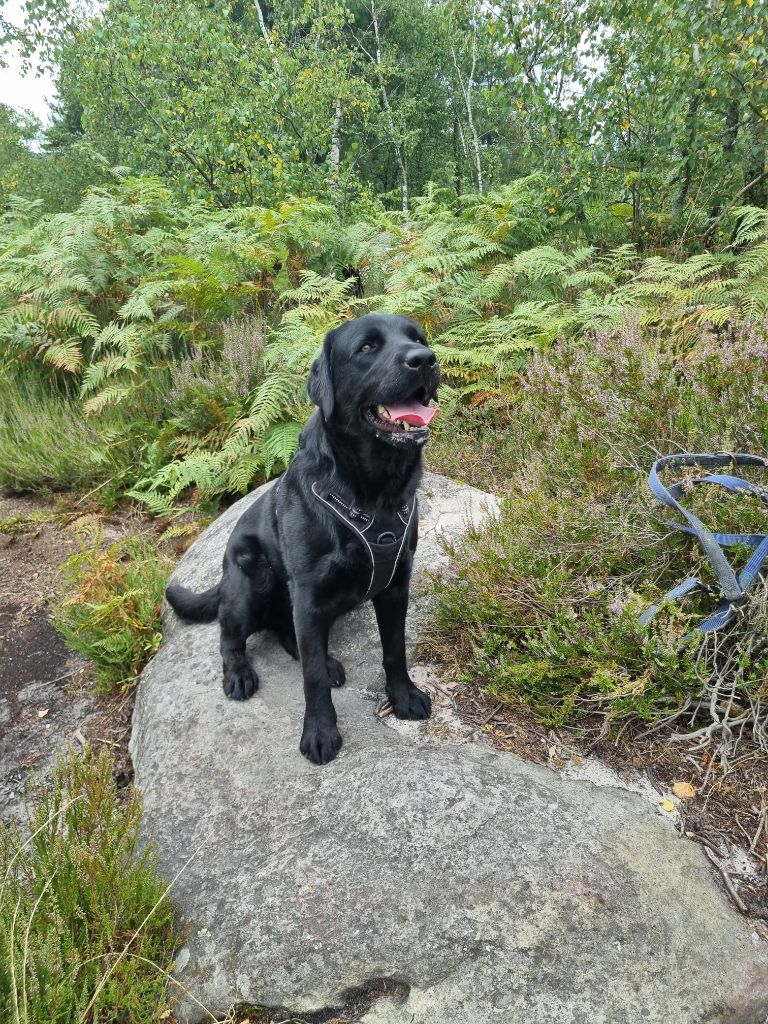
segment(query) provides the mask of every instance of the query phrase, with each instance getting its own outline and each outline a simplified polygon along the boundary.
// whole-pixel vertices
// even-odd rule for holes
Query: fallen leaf
[[[677,782],[673,785],[672,790],[673,794],[677,797],[685,800],[692,799],[696,794],[696,790],[690,783],[684,782]]]
[[[49,713],[49,709],[47,708],[43,708],[38,710],[37,715],[38,719],[42,719],[43,718]]]
[[[666,798],[662,798],[664,799],[659,800],[659,806],[664,810],[671,813],[675,810],[675,806],[673,802]]]

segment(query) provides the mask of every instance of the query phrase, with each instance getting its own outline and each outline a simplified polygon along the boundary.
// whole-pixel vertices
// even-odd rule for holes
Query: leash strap
[[[396,533],[389,523],[384,531],[376,527],[374,516],[347,502],[337,494],[330,492],[325,496],[321,493],[316,480],[312,485],[312,493],[338,519],[356,534],[367,551],[371,561],[371,575],[364,599],[375,597],[391,583],[399,564],[412,521],[417,509],[417,501],[415,495],[410,508],[404,504],[397,514]]]
[[[768,557],[768,534],[729,534],[712,532],[691,512],[684,507],[679,500],[685,491],[681,481],[665,487],[658,474],[668,467],[701,467],[706,469],[737,465],[768,467],[768,460],[760,456],[743,453],[683,453],[660,458],[652,466],[648,479],[650,489],[657,499],[683,516],[688,525],[673,521],[664,521],[668,527],[697,537],[715,574],[722,600],[714,612],[682,640],[683,644],[696,634],[705,634],[718,629],[730,622],[746,599],[748,591],[757,578]],[[692,485],[715,484],[732,491],[745,491],[759,497],[768,505],[768,491],[742,478],[726,474],[709,474],[691,480]],[[639,616],[638,622],[644,627],[652,620],[663,605],[698,589],[713,591],[697,577],[690,577],[679,584]],[[741,544],[754,548],[751,558],[737,575],[721,548]]]

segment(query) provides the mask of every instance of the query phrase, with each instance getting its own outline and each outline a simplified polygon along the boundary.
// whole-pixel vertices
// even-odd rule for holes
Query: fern
[[[302,424],[294,421],[287,421],[273,425],[265,436],[263,447],[264,469],[267,475],[271,475],[273,469],[278,465],[282,470],[287,466],[298,446]]]
[[[58,369],[74,374],[82,365],[82,352],[80,344],[77,339],[65,339],[53,342],[43,349],[42,356],[44,362]]]
[[[745,245],[755,241],[764,241],[768,236],[768,211],[754,207],[738,207],[733,212],[733,216],[737,223],[737,228],[732,246],[737,247]]]
[[[513,268],[515,273],[525,276],[531,281],[538,282],[550,277],[563,276],[571,267],[571,261],[567,255],[550,246],[541,246],[519,254],[513,261]]]
[[[65,377],[79,386],[85,414],[102,419],[111,406],[122,405],[128,420],[147,392],[167,378],[174,382],[151,424],[140,479],[130,493],[154,511],[173,509],[191,487],[204,496],[239,492],[287,465],[308,410],[304,381],[326,331],[367,310],[407,314],[420,319],[440,360],[450,402],[496,389],[519,370],[528,353],[596,328],[612,330],[629,314],[642,326],[683,345],[694,344],[703,324],[724,325],[768,313],[768,213],[747,206],[735,211],[735,238],[728,251],[675,260],[654,254],[643,259],[631,244],[608,251],[566,242],[548,211],[542,178],[521,179],[484,196],[463,196],[458,211],[450,194],[434,186],[413,202],[411,214],[379,213],[342,223],[336,210],[313,199],[290,198],[274,209],[252,208],[214,210],[201,203],[182,208],[161,181],[126,176],[115,188],[91,191],[77,211],[34,219],[32,209],[17,203],[0,223],[0,361],[34,367],[57,388]],[[220,375],[214,388],[206,372],[222,366],[223,324],[246,324],[259,355],[244,387]]]

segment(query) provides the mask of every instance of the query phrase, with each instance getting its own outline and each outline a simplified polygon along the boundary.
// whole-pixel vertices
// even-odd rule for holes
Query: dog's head
[[[425,335],[417,323],[405,317],[386,314],[369,314],[344,324],[328,333],[321,353],[313,363],[308,384],[309,397],[320,409],[326,423],[348,432],[365,431],[391,446],[422,446],[429,438],[429,424],[438,411],[436,400],[440,374],[436,356],[429,347]]]

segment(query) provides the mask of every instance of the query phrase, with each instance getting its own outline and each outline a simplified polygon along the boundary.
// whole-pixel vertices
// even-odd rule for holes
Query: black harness
[[[369,554],[371,565],[371,576],[364,599],[375,597],[389,585],[393,579],[405,546],[410,527],[417,510],[417,502],[415,494],[410,507],[404,503],[393,516],[386,517],[376,517],[348,501],[344,497],[315,481],[312,485],[312,494],[358,537]]]

